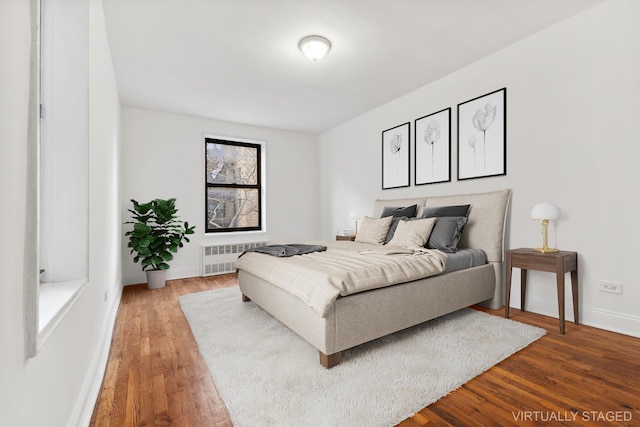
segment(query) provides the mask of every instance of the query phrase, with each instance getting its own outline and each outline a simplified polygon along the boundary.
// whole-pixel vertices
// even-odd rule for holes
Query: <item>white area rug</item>
[[[465,309],[343,352],[342,363],[328,371],[319,364],[317,350],[252,302],[242,303],[240,290],[236,287],[181,296],[179,301],[218,389],[228,407],[234,426],[392,426],[432,403],[545,334],[543,329],[469,309]]]

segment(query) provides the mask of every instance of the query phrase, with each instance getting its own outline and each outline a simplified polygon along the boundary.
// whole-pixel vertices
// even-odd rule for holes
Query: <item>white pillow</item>
[[[390,215],[389,217],[379,218],[375,218],[365,217],[362,222],[355,239],[356,242],[380,244],[384,243],[393,219]]]
[[[398,224],[392,239],[387,244],[391,246],[410,247],[423,247],[428,240],[437,219],[436,217],[410,221],[401,220]]]

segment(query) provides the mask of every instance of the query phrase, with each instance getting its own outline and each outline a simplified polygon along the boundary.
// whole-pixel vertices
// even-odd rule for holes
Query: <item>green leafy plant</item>
[[[131,248],[131,254],[135,253],[134,262],[140,262],[143,270],[165,270],[170,268],[168,262],[173,259],[173,254],[180,248],[184,246],[184,242],[189,242],[187,235],[194,234],[195,226],[189,226],[188,222],[182,222],[178,219],[175,198],[166,200],[158,199],[142,204],[132,199],[133,209],[127,209],[132,215],[133,221],[125,222],[133,225],[133,230],[126,232],[125,236],[129,237],[128,247]]]

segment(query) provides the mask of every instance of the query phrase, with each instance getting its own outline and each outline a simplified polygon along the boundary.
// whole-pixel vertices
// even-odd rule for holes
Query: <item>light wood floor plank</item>
[[[640,339],[567,322],[565,335],[559,334],[557,319],[512,309],[510,318],[547,329],[547,335],[401,423],[402,427],[486,425],[542,425],[542,421],[522,423],[522,411],[539,411],[547,415],[559,416],[572,411],[578,414],[575,422],[557,425],[595,425],[595,419],[600,413],[623,414],[631,421],[607,422],[598,425],[640,425]],[[125,287],[119,309],[103,384],[94,409],[91,427],[149,426],[232,427],[227,409],[217,390],[177,301],[180,295],[237,285],[236,276],[231,274],[206,278],[194,278],[170,281],[165,288],[151,291],[143,285]],[[503,310],[476,308],[494,315],[503,316]]]

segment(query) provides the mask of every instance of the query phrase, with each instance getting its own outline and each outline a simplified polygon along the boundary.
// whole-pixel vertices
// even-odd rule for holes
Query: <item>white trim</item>
[[[255,235],[267,232],[267,218],[266,214],[267,208],[266,164],[266,152],[267,140],[252,139],[214,134],[202,132],[202,142],[205,143],[205,149],[201,150],[202,156],[202,167],[206,172],[206,138],[217,139],[244,143],[257,144],[261,146],[260,152],[261,180],[261,225],[261,230],[238,231],[232,232],[208,233],[203,234],[203,238],[221,237],[224,235],[233,235],[237,236],[244,235]],[[201,180],[201,194],[205,194],[206,188],[206,179]],[[202,212],[207,212],[206,207],[203,201]],[[206,224],[207,218],[204,217],[205,225],[204,229],[206,230]]]
[[[113,299],[108,318],[103,327],[99,341],[102,345],[97,348],[93,355],[87,375],[80,391],[75,405],[68,422],[68,427],[85,426],[89,426],[94,409],[105,376],[109,353],[111,348],[111,343],[123,290],[123,286],[117,286],[117,293]]]
[[[268,234],[264,231],[239,231],[235,232],[215,233],[204,233],[202,236],[203,242],[200,244],[206,246],[211,244],[211,240],[215,238],[215,243],[249,242],[255,240],[269,240]]]
[[[167,280],[171,280],[187,278],[198,277],[200,276],[200,271],[199,266],[196,268],[170,268],[167,272]],[[134,275],[129,275],[123,278],[123,282],[125,286],[142,284],[146,284],[147,282],[146,276],[144,272],[140,271],[140,272]]]
[[[52,283],[40,283],[38,291],[38,319],[39,323],[38,328],[38,349],[41,348],[46,340],[61,321],[69,310],[82,294],[88,286],[88,281],[84,277],[83,279]]]
[[[53,3],[40,0],[36,2],[37,35],[34,65],[41,75],[31,76],[37,89],[37,103],[30,108],[35,115],[30,118],[29,130],[36,133],[29,137],[29,156],[36,161],[31,163],[28,171],[29,191],[35,205],[26,218],[28,224],[27,245],[34,248],[25,259],[26,269],[24,288],[25,344],[25,354],[26,358],[35,357],[50,335],[88,286],[87,276],[89,268],[89,186],[88,82],[89,2],[85,0],[76,4],[69,10],[60,8],[61,0]],[[60,195],[56,192],[57,184],[53,184],[57,175],[45,173],[55,162],[58,146],[54,141],[66,139],[68,135],[57,135],[53,117],[60,104],[55,102],[60,96],[53,96],[68,80],[56,80],[56,76],[66,76],[66,67],[54,67],[53,57],[65,40],[69,40],[71,36],[64,25],[72,22],[74,31],[86,30],[85,36],[76,41],[83,46],[73,48],[84,63],[82,70],[87,84],[78,90],[82,99],[80,111],[64,108],[63,112],[80,116],[80,126],[81,136],[73,134],[74,148],[80,147],[83,161],[77,162],[83,179],[77,180],[76,194],[84,194],[77,203],[83,207],[83,214],[77,218],[74,230],[80,237],[70,244],[68,235],[59,232],[56,218],[64,217],[64,213],[52,207]],[[72,257],[77,259],[75,263],[51,261],[51,254],[65,253],[63,243],[71,247],[78,246],[78,240],[82,243],[80,254]],[[39,107],[40,102],[49,104],[49,120],[40,120]],[[40,283],[42,277],[48,278],[54,283]],[[52,184],[43,190],[43,181]],[[78,20],[81,15],[86,13],[86,19]],[[47,148],[47,154],[42,154],[43,148]],[[44,268],[45,274],[37,273]],[[65,32],[53,31],[63,28]],[[64,58],[69,56],[63,51]]]
[[[23,286],[24,334],[24,341],[25,359],[35,356],[38,351],[38,287],[40,279],[39,268],[39,256],[40,176],[40,119],[39,109],[41,94],[40,76],[41,62],[41,4],[40,0],[34,0],[32,4],[32,26],[30,84],[35,90],[31,91],[29,102],[29,112],[27,158],[27,206],[25,220],[25,274]]]
[[[580,306],[579,320],[581,324],[631,336],[640,338],[640,317],[591,307]],[[526,303],[526,309],[527,311],[551,317],[558,318],[558,303],[556,299],[551,299],[532,296],[527,296]],[[569,321],[573,322],[574,318],[571,300],[565,300],[565,322]],[[510,307],[520,309],[520,292],[512,292]]]
[[[253,139],[239,137],[224,135],[215,134],[207,133],[203,133],[203,139],[207,138],[224,140],[238,142],[242,143],[259,144],[263,146],[266,142],[265,140]]]

